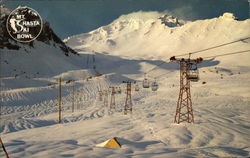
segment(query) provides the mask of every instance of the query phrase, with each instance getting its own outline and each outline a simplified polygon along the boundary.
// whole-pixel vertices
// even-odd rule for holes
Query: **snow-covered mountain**
[[[99,52],[136,59],[163,59],[165,60],[174,55],[182,54],[215,46],[244,38],[250,36],[250,19],[242,21],[238,21],[236,17],[231,13],[225,13],[221,16],[217,18],[187,22],[176,18],[170,15],[155,14],[155,12],[138,12],[122,16],[108,25],[99,28],[90,32],[70,37],[64,40],[67,44],[76,49],[81,50],[93,50]],[[250,39],[229,45],[207,52],[207,55],[221,54],[236,51],[249,49],[249,40]],[[241,65],[248,64],[249,62],[246,55],[240,55]],[[230,64],[234,59],[227,60],[227,64]]]
[[[1,73],[1,77],[5,76],[12,77],[24,77],[29,78],[43,76],[49,76],[61,73],[70,70],[80,69],[81,65],[80,56],[73,50],[69,47],[64,44],[61,40],[53,31],[48,22],[47,23],[44,19],[42,32],[36,40],[28,43],[21,43],[14,40],[10,37],[6,29],[6,24],[7,18],[10,12],[9,9],[2,5],[0,7],[1,16],[0,19],[0,37]]]

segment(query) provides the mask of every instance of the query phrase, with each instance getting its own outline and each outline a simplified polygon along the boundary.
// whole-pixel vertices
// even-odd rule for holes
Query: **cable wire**
[[[240,54],[248,52],[250,52],[250,50],[242,50],[244,51],[240,51],[228,53],[217,55],[211,56],[203,57],[203,59],[211,58],[215,58],[218,57],[231,55]],[[169,73],[164,73],[159,75],[153,78],[156,78],[154,79],[159,78]]]
[[[247,38],[241,38],[241,39],[226,43],[215,46],[200,50],[187,53],[183,54],[176,55],[175,57],[178,57],[188,55],[195,54],[209,50],[224,46],[235,43],[240,41],[244,41],[245,40],[250,39],[250,37],[245,37]],[[156,65],[156,66],[149,70],[150,71],[145,72],[146,74],[156,69],[161,65],[167,62],[165,61],[161,62],[161,63]]]
[[[162,62],[159,64],[158,64],[148,71],[144,73],[146,73],[146,74],[154,70],[160,66],[161,65],[167,62],[164,61]]]
[[[211,56],[205,57],[202,59],[213,58],[223,56],[231,55],[245,53],[246,52],[250,52],[250,50],[245,50],[243,51],[234,52],[230,53],[226,53],[224,54]]]
[[[227,43],[226,43],[219,45],[215,46],[200,50],[187,53],[178,55],[174,56],[176,57],[185,56],[186,55],[195,54],[209,50],[224,46],[238,42],[243,41],[249,39],[250,39],[250,37],[245,37],[247,38],[244,38],[234,41]]]

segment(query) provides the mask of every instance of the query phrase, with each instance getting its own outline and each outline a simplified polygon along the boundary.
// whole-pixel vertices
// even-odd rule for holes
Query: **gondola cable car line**
[[[214,58],[222,56],[226,56],[230,55],[239,54],[247,52],[250,52],[250,48],[249,50],[246,50],[234,52],[228,53],[217,55],[211,56],[203,57],[203,59]]]
[[[243,40],[239,40],[237,41],[235,41],[228,43],[222,45],[216,46],[209,48],[198,51],[193,52],[186,54],[188,53],[184,54],[178,55],[179,56],[189,55],[189,59],[191,55],[194,54],[204,51],[217,48],[222,46],[234,43],[240,41],[241,41]],[[205,59],[209,58],[213,58],[221,56],[231,55],[236,54],[242,53],[249,52],[250,50],[243,50],[245,51],[241,51],[229,53],[217,55],[212,56],[204,57]],[[142,82],[144,86],[145,81],[144,83],[145,79],[148,81],[146,82],[149,83],[148,78],[147,80],[146,74],[158,68],[159,68],[159,66],[167,62],[165,61],[163,62],[162,62],[158,64],[153,68],[148,71],[146,71],[148,72],[144,74],[144,80],[142,81],[136,81],[138,82]],[[169,73],[163,73],[165,74],[161,74],[155,77],[155,80],[158,79],[163,76]],[[151,86],[145,86],[148,88]],[[158,83],[157,85],[157,90],[158,88]],[[249,39],[250,37],[248,38],[245,39]],[[152,90],[154,91],[153,88]]]
[[[231,55],[240,54],[248,52],[250,52],[250,50],[242,50],[244,51],[240,51],[228,53],[217,55],[210,56],[204,57],[203,58],[203,59],[207,59],[214,58],[218,57]],[[156,78],[161,78],[163,76],[168,74],[169,73],[165,73],[161,74],[155,77]]]
[[[226,43],[215,46],[200,50],[187,53],[176,55],[175,57],[185,56],[188,55],[200,53],[205,51],[217,48],[228,45],[238,42],[242,41],[242,42],[248,39],[250,39],[250,37],[245,37],[247,38],[241,38],[241,39]],[[166,61],[163,61],[155,66],[149,70],[150,71],[144,72],[147,74],[158,68],[159,68],[159,66],[163,64],[168,62],[169,60],[168,61],[169,57]]]
[[[180,54],[174,57],[177,57],[189,55],[189,60],[191,55],[199,53],[213,49],[224,46],[235,43],[241,41],[243,41],[250,38],[249,36],[248,38],[242,39],[235,41],[227,43],[212,47],[201,50],[188,53],[182,54]],[[204,59],[220,57],[224,56],[237,54],[241,53],[250,52],[250,50],[242,50],[244,51],[239,51],[235,52],[222,54],[218,55],[209,56],[205,57],[202,58]],[[146,78],[146,74],[147,74],[161,67],[158,66],[164,65],[162,64],[167,63],[171,60],[167,60],[162,62],[161,62],[152,68],[144,74],[144,80],[147,79],[149,78],[147,77],[152,77],[148,75],[147,76]],[[156,82],[157,87],[159,85],[157,84],[156,79],[158,79],[162,77],[167,74],[168,74],[167,72],[162,74],[161,74],[155,77],[154,76],[155,80],[155,82],[153,82],[152,81],[151,87],[153,92],[154,91],[153,89],[153,83],[156,84],[154,83]],[[193,64],[193,66],[192,64],[190,70],[198,70],[198,69],[197,65]],[[138,95],[141,96],[140,92],[138,90]],[[142,81],[137,81],[135,82],[140,82],[145,83]],[[137,83],[136,86],[138,85]],[[158,90],[158,87],[157,88]]]
[[[175,57],[186,56],[184,55],[189,55],[189,57],[193,54],[201,53],[202,52],[213,49],[224,46],[235,43],[241,41],[243,41],[247,39],[250,39],[250,37],[245,37],[247,38],[244,38],[234,41],[227,43],[226,43],[219,45],[204,49],[197,51],[195,51],[188,53],[176,55]],[[142,82],[144,86],[142,87],[147,87],[147,88],[151,87],[149,86],[149,82],[147,78],[145,77],[146,75],[147,74],[153,71],[154,70],[158,69],[160,65],[164,65],[162,64],[166,63],[170,61],[169,59],[166,61],[164,61],[158,64],[152,68],[148,71],[144,73],[144,80]],[[230,55],[235,54],[242,53],[250,51],[250,50],[244,50],[246,51],[242,51],[230,53],[220,55],[216,55],[207,57],[204,57],[204,59],[210,58],[214,58],[220,56]],[[153,78],[159,78],[169,73],[163,73],[165,74],[161,74]],[[151,78],[152,77],[148,75],[148,77],[149,77]],[[93,60],[95,60],[94,57]],[[141,81],[136,81],[139,82]]]
[[[198,82],[199,78],[199,75],[198,68],[197,64],[192,63],[191,68],[189,70],[189,74],[188,79],[193,82]],[[214,58],[224,56],[239,54],[243,53],[250,52],[250,50],[242,50],[244,51],[240,51],[228,53],[217,55],[204,57],[203,59]],[[159,75],[153,78],[158,79],[168,74],[169,73],[164,73]],[[190,56],[193,54],[189,53],[188,56],[189,54],[189,58],[190,60]],[[154,88],[152,87],[152,83],[151,86],[153,92],[155,90],[153,90]],[[156,91],[158,88],[157,86],[157,88]],[[196,66],[193,66],[194,65]]]
[[[209,50],[217,48],[228,45],[242,41],[249,39],[250,39],[250,37],[245,37],[247,38],[244,38],[230,42],[219,45],[204,49],[197,51],[195,51],[188,53],[177,55],[174,57],[178,57],[187,55],[191,54],[195,54]]]

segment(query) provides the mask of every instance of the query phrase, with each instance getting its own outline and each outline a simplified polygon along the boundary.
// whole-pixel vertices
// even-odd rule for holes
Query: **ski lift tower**
[[[124,81],[122,82],[127,84],[126,96],[126,100],[124,110],[124,114],[127,115],[128,113],[132,114],[132,100],[131,96],[132,84],[136,83],[137,82],[128,81]]]
[[[112,86],[108,88],[111,88],[111,94],[110,105],[110,109],[115,109],[116,108],[115,105],[115,93],[116,95],[115,87],[114,86]]]
[[[190,89],[190,81],[192,81],[190,78],[190,70],[192,66],[192,65],[196,65],[202,62],[203,59],[201,58],[194,59],[190,59],[190,55],[188,59],[180,58],[175,58],[175,56],[174,56],[170,58],[171,63],[172,62],[176,62],[180,64],[180,88],[179,97],[178,99],[176,111],[175,118],[174,122],[178,124],[182,122],[194,123],[194,117],[193,113],[191,96]],[[198,72],[196,77],[198,78]],[[193,76],[195,74],[192,74],[192,78]]]
[[[108,107],[108,90],[104,90],[103,93],[104,97],[103,102],[104,100],[103,104],[104,102],[104,107]]]

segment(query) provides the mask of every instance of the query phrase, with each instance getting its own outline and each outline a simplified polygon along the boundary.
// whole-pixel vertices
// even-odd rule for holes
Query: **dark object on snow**
[[[7,151],[2,141],[1,136],[0,138],[0,143],[5,154],[6,158],[9,158]]]
[[[69,80],[65,82],[67,83],[65,84],[67,84],[73,81],[74,80]]]

